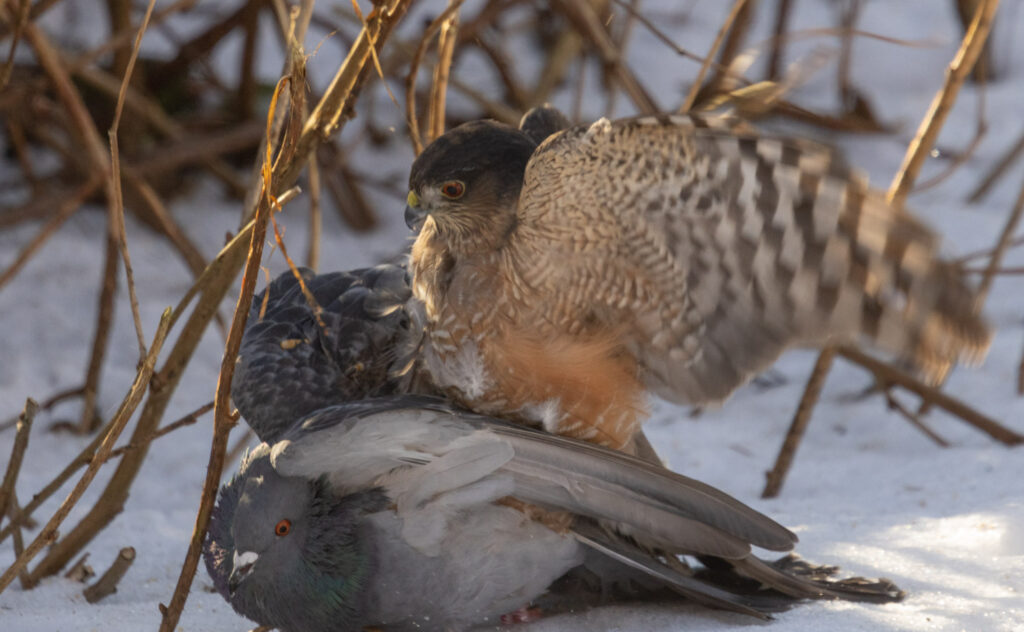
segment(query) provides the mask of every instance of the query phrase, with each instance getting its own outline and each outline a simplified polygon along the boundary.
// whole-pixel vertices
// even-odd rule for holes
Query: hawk
[[[721,400],[792,346],[864,341],[912,362],[928,379],[940,376],[957,360],[979,360],[989,344],[990,330],[974,309],[974,295],[952,266],[939,258],[937,236],[910,213],[892,207],[831,149],[804,140],[757,135],[728,119],[690,115],[641,117],[565,129],[543,140],[489,120],[470,122],[445,133],[425,149],[411,167],[406,221],[419,231],[410,256],[412,291],[425,331],[421,362],[435,384],[458,403],[483,414],[513,414],[553,432],[628,451],[644,415],[648,392],[679,403],[702,404]]]

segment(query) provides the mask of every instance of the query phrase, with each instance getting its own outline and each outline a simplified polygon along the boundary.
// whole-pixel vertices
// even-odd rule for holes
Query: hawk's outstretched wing
[[[936,235],[909,214],[892,208],[829,149],[807,142],[755,136],[696,116],[640,117],[570,129],[548,139],[529,160],[518,208],[523,279],[545,296],[554,297],[552,319],[572,313],[576,319],[622,328],[628,347],[640,363],[646,385],[668,399],[696,403],[721,399],[792,345],[856,340],[860,336],[916,364],[927,378],[939,376],[957,359],[975,360],[986,350],[991,333],[974,309],[974,296],[950,264],[939,260]]]

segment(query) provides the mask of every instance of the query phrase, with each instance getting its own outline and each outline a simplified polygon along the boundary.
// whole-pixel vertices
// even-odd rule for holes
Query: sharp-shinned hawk
[[[865,340],[916,365],[925,377],[941,376],[958,359],[978,360],[989,345],[990,330],[974,310],[974,296],[951,265],[938,258],[938,239],[920,220],[890,205],[830,149],[807,141],[757,135],[736,126],[732,120],[683,115],[596,122],[556,133],[538,146],[534,136],[490,121],[468,122],[430,144],[412,165],[406,219],[421,228],[410,257],[413,295],[422,304],[424,324],[423,363],[436,385],[465,406],[487,414],[513,414],[556,432],[627,450],[643,416],[647,391],[673,401],[699,404],[721,400],[792,346]]]

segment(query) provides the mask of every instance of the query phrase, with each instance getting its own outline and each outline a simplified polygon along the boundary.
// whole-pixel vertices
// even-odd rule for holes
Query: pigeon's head
[[[357,534],[357,516],[346,499],[335,497],[326,481],[282,476],[274,470],[269,458],[270,448],[264,443],[247,457],[237,475],[222,489],[219,502],[213,513],[204,553],[207,568],[217,588],[238,612],[261,624],[287,630],[325,631],[355,627],[361,613],[361,599],[370,569],[370,561]]]
[[[405,219],[412,229],[433,225],[432,230],[453,248],[462,250],[473,246],[494,247],[514,225],[516,207],[527,164],[536,147],[534,141],[517,129],[491,121],[469,122],[452,129],[428,145],[415,161],[411,167]]]

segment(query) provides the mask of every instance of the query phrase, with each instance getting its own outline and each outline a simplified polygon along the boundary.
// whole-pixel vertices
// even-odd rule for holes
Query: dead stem
[[[434,68],[428,112],[428,126],[427,141],[432,141],[444,133],[445,125],[446,99],[447,87],[458,30],[458,14],[457,9],[463,0],[449,0],[449,8],[456,8],[441,25],[438,42],[438,58]]]
[[[422,61],[431,40],[441,27],[458,9],[462,2],[450,2],[446,9],[426,26],[410,62],[410,67],[405,79],[406,101],[406,119],[415,156],[422,152],[423,146],[422,137],[420,133],[416,105],[416,81]]]
[[[558,0],[553,4],[557,6],[583,38],[590,41],[603,63],[607,65],[622,88],[630,98],[637,110],[644,114],[655,114],[661,110],[634,74],[629,70],[606,30],[593,5],[584,0]]]
[[[101,441],[108,433],[111,427],[109,422],[106,427],[58,474],[44,488],[34,495],[30,503],[20,510],[21,519],[14,525],[9,525],[0,531],[0,543],[12,532],[12,526],[27,525],[32,513],[55,493],[80,469],[93,462],[96,451]],[[199,416],[212,409],[214,402],[210,402],[151,434],[138,442],[132,442],[111,451],[106,460],[108,461],[132,451],[147,446],[153,441],[179,428],[195,423]],[[45,410],[47,406],[44,402],[39,410]]]
[[[976,300],[976,309],[980,311],[986,300],[992,284],[1001,264],[1006,251],[1011,241],[1011,237],[1015,232],[1024,212],[1024,184],[1021,190],[989,260],[978,288]]]
[[[968,198],[968,202],[975,203],[981,200],[988,192],[994,184],[997,181],[1003,176],[1011,165],[1022,155],[1024,155],[1024,134],[1022,134],[1015,144],[997,161],[989,173],[983,178],[981,183],[972,191]]]
[[[94,479],[103,460],[109,453],[148,388],[156,360],[169,328],[171,311],[167,309],[163,313],[148,353],[136,376],[134,383],[116,413],[109,432],[105,435],[97,451],[97,458],[86,470],[75,487],[33,541],[0,578],[0,593],[8,587],[15,576],[19,574],[44,547],[57,538],[59,527]],[[50,553],[30,575],[28,585],[35,585],[39,579],[52,573],[46,562],[56,556],[52,549]],[[70,535],[57,546],[63,551],[75,544],[69,543]],[[90,537],[103,525],[97,525]]]
[[[792,5],[791,0],[780,0],[777,5],[773,33],[772,44],[767,67],[766,80],[775,80],[780,76],[779,71],[784,58],[785,45],[788,40],[786,33]]]
[[[911,376],[888,365],[852,347],[840,347],[838,351],[843,357],[873,373],[880,383],[897,385],[916,394],[924,400],[947,411],[1007,446],[1018,445],[1024,442],[1024,436],[1011,429],[1004,426],[955,398],[951,397]]]
[[[929,154],[948,114],[951,110],[961,86],[973,67],[987,39],[999,0],[985,0],[980,5],[957,53],[947,69],[944,84],[933,100],[912,141],[909,146],[903,162],[890,187],[887,198],[894,207],[901,208],[913,186],[921,167]]]
[[[118,584],[136,558],[136,550],[130,546],[121,549],[109,569],[95,583],[83,590],[83,595],[88,603],[95,603],[116,592]]]
[[[99,174],[95,174],[89,180],[70,193],[60,202],[56,212],[22,250],[18,254],[15,259],[0,275],[0,288],[14,278],[21,269],[43,245],[81,206],[88,197],[95,193],[102,183],[102,179]]]
[[[20,470],[28,444],[33,422],[40,405],[29,397],[26,401],[24,409],[18,419],[16,433],[12,447],[10,458],[0,488],[0,523],[8,514],[8,504],[14,496],[15,487]]]
[[[766,475],[766,485],[762,492],[761,498],[773,498],[778,495],[794,459],[796,451],[808,426],[810,419],[835,356],[835,348],[827,347],[819,355],[807,383],[805,390],[792,419],[791,424],[773,467]]]

